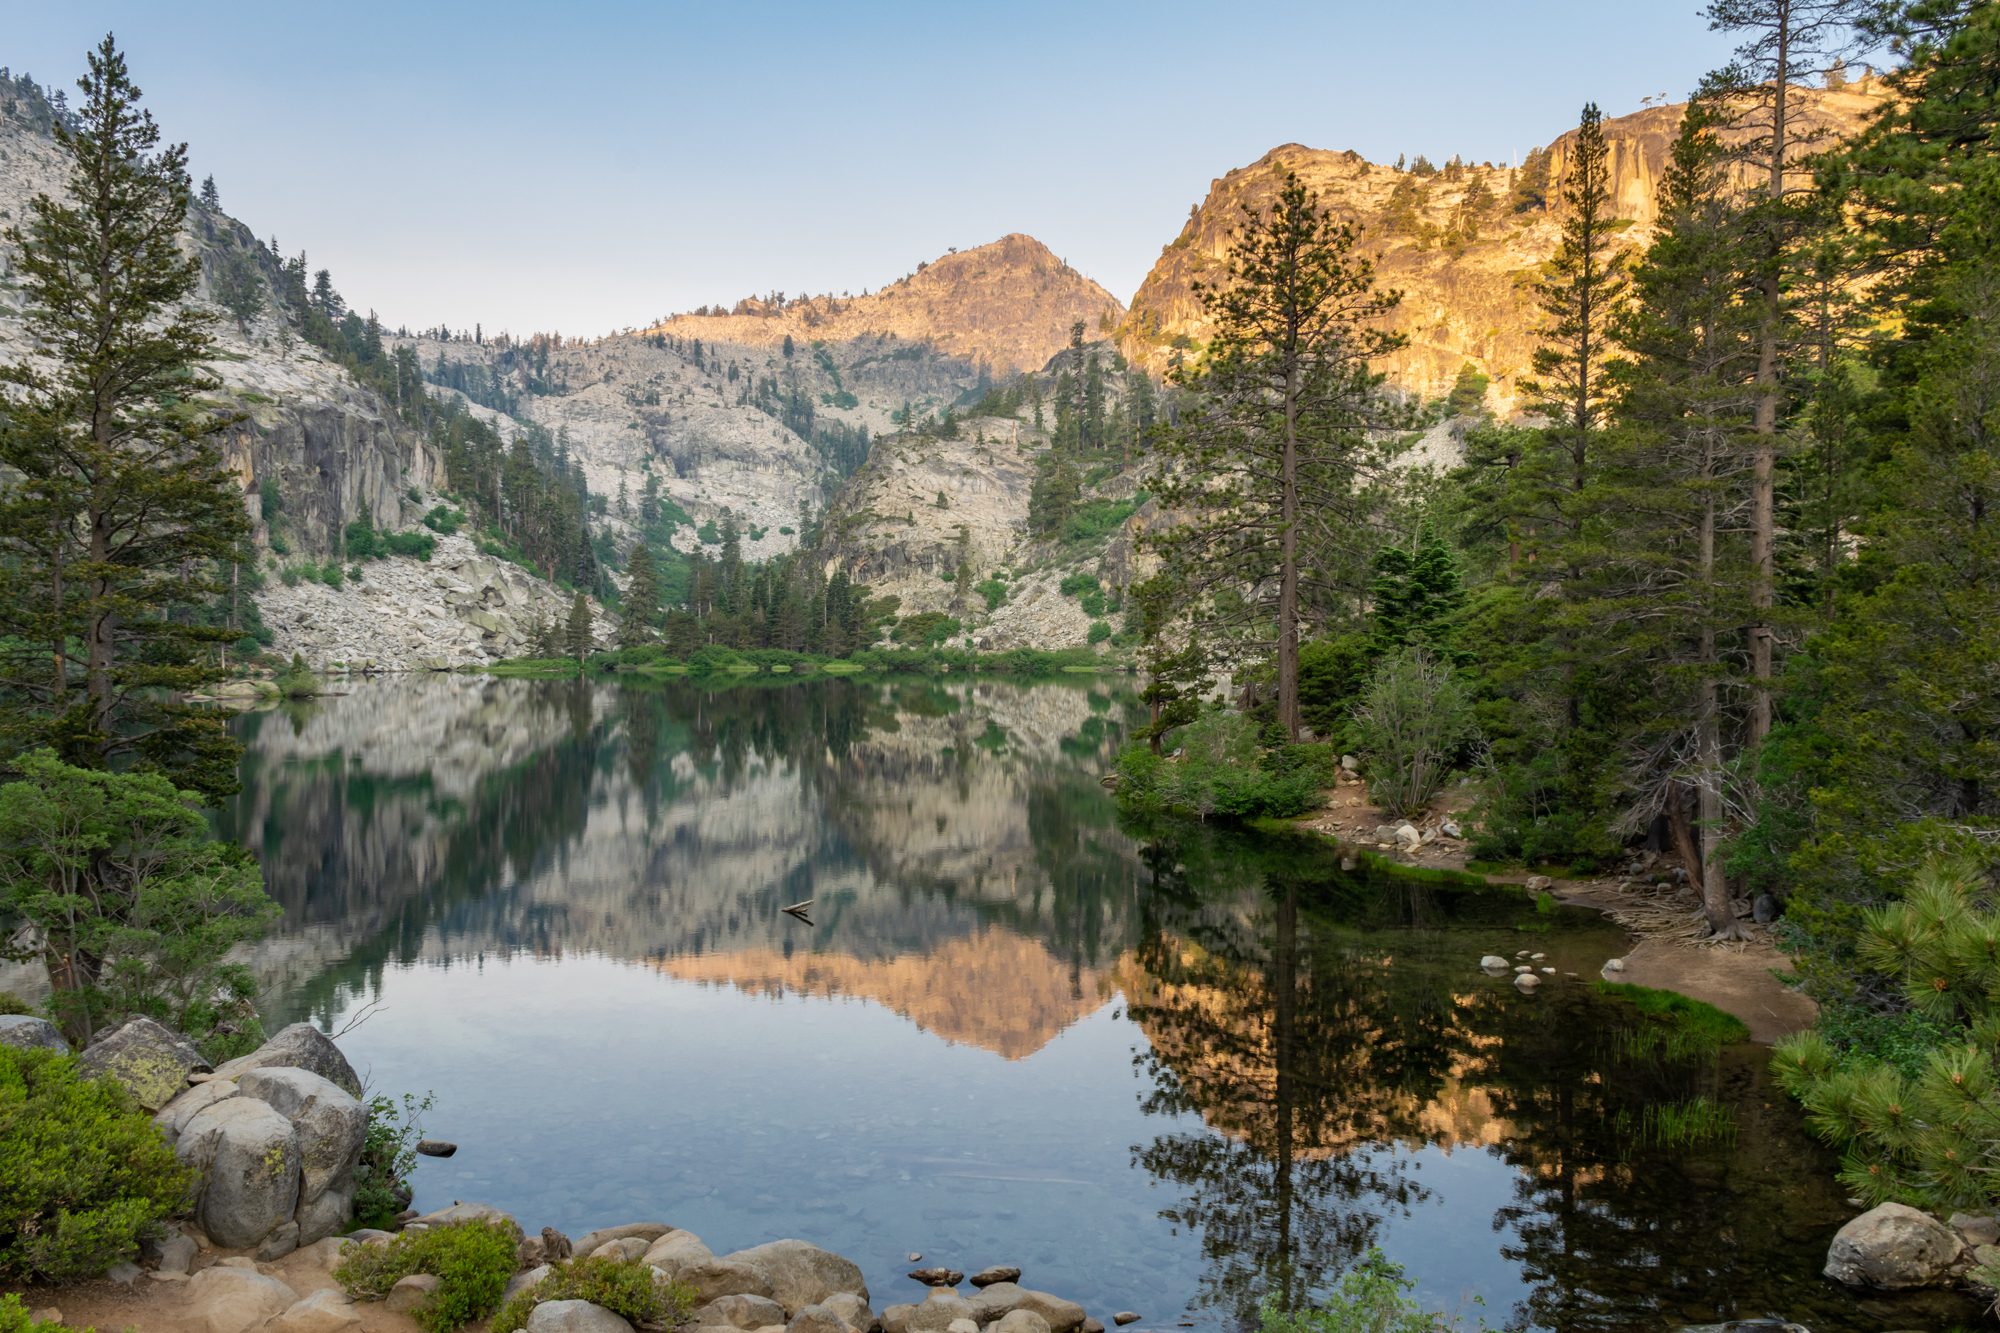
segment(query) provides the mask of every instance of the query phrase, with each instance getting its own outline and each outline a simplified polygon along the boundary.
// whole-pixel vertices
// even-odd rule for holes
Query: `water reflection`
[[[436,1088],[464,1152],[419,1174],[419,1202],[480,1197],[562,1227],[661,1215],[725,1247],[801,1232],[857,1258],[882,1304],[919,1295],[900,1275],[912,1248],[961,1267],[1022,1262],[1035,1283],[1154,1320],[1245,1327],[1265,1302],[1309,1303],[1370,1245],[1407,1264],[1432,1305],[1483,1296],[1488,1320],[1551,1329],[1645,1328],[1778,1311],[1825,1330],[1916,1321],[1911,1304],[1861,1305],[1816,1277],[1826,1240],[1845,1213],[1826,1163],[1749,1055],[1667,1055],[1629,1009],[1565,977],[1529,998],[1472,970],[1479,954],[1523,950],[1587,979],[1625,937],[1589,913],[1538,914],[1516,894],[1446,889],[1346,872],[1323,843],[1185,827],[1120,829],[1100,783],[1128,705],[1100,682],[1022,688],[982,681],[604,685],[436,677],[367,684],[309,710],[244,718],[249,751],[227,829],[259,852],[287,924],[254,958],[274,1017],[338,1024],[372,1001],[387,1002],[350,1040],[383,1087]],[[1647,1110],[1698,1097],[1728,1108],[1734,1136],[1664,1147],[1636,1137]],[[813,899],[810,928],[780,909]]]

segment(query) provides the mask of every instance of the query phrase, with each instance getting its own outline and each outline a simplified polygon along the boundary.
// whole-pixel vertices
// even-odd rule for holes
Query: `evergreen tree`
[[[220,208],[219,194],[214,177],[211,173],[205,177],[201,185],[200,194],[201,203],[206,209],[217,212]]]
[[[627,564],[629,579],[622,603],[618,634],[620,645],[627,648],[653,642],[659,613],[659,584],[654,560],[650,549],[643,539],[634,543],[629,554]]]
[[[219,386],[202,367],[213,353],[209,317],[191,305],[200,268],[177,244],[190,199],[185,146],[159,147],[159,134],[108,35],[90,57],[77,119],[54,130],[69,167],[66,202],[38,194],[8,238],[17,248],[29,339],[50,357],[0,366],[0,463],[14,475],[0,501],[0,653],[6,730],[16,743],[49,743],[72,765],[99,768],[135,762],[213,796],[233,789],[236,748],[214,713],[180,701],[220,675],[217,651],[235,632],[209,624],[204,605],[228,592],[222,569],[238,556],[249,529],[244,497],[220,455],[216,437],[233,419],[202,404],[201,395]]]
[[[1279,726],[1294,740],[1301,729],[1297,665],[1303,618],[1329,594],[1340,564],[1328,555],[1354,523],[1359,485],[1379,456],[1378,431],[1394,420],[1371,364],[1403,341],[1378,323],[1400,296],[1376,290],[1372,262],[1358,254],[1355,227],[1332,218],[1298,179],[1289,173],[1268,212],[1248,209],[1231,248],[1225,284],[1200,288],[1200,299],[1216,330],[1203,361],[1177,378],[1197,395],[1195,405],[1161,441],[1158,499],[1182,521],[1153,529],[1150,539],[1194,632],[1205,644],[1252,646],[1275,654]]]
[[[580,661],[588,656],[595,648],[591,611],[586,596],[578,591],[574,596],[564,629],[563,645],[566,655]]]

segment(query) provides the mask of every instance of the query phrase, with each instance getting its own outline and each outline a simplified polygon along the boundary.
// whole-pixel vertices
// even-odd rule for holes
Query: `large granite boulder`
[[[800,1240],[782,1239],[724,1256],[727,1261],[747,1266],[765,1275],[771,1290],[759,1293],[777,1300],[791,1315],[836,1293],[849,1292],[867,1300],[869,1295],[861,1270],[848,1259]]]
[[[603,1307],[581,1300],[548,1301],[534,1307],[525,1325],[526,1333],[633,1333],[632,1325],[622,1317]]]
[[[230,1249],[252,1247],[292,1220],[299,1201],[301,1168],[298,1135],[291,1122],[270,1105],[252,1097],[234,1096],[204,1108],[188,1120],[174,1148],[178,1158],[201,1173],[202,1185],[195,1218],[216,1245]]]
[[[30,1015],[0,1014],[0,1043],[25,1049],[46,1049],[68,1054],[70,1048],[57,1027],[46,1019]]]
[[[1856,1217],[1842,1227],[1830,1245],[1824,1274],[1848,1285],[1888,1290],[1910,1289],[1932,1285],[1947,1277],[1964,1251],[1963,1243],[1948,1227],[1922,1211],[1898,1203],[1885,1203]]]
[[[1029,1310],[1041,1316],[1055,1333],[1073,1333],[1082,1326],[1087,1314],[1081,1305],[1050,1294],[1020,1287],[1012,1281],[990,1284],[978,1292],[971,1301],[977,1312],[975,1317],[983,1326],[1020,1309]]]
[[[195,1274],[188,1284],[187,1301],[189,1309],[199,1318],[205,1333],[244,1333],[264,1327],[268,1321],[298,1303],[297,1293],[283,1282],[248,1268],[217,1265]]]
[[[208,1071],[212,1066],[188,1039],[152,1019],[136,1016],[96,1040],[79,1055],[79,1063],[87,1073],[110,1078],[125,1087],[139,1105],[149,1112],[158,1111],[188,1087],[188,1074]]]
[[[363,1146],[367,1125],[367,1111],[357,1099],[321,1075],[300,1068],[268,1067],[248,1071],[237,1081],[242,1094],[265,1102],[289,1120],[297,1134],[302,1167],[300,1203],[316,1202],[330,1187],[349,1186]]]
[[[226,1062],[214,1072],[220,1078],[238,1078],[252,1070],[277,1067],[303,1069],[319,1075],[358,1099],[362,1096],[362,1086],[352,1067],[331,1039],[308,1023],[296,1023],[281,1030],[253,1052]]]

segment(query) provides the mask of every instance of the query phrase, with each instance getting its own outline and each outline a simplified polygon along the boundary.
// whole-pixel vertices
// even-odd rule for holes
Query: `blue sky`
[[[165,133],[190,143],[195,175],[215,174],[226,209],[332,272],[349,301],[394,323],[593,334],[698,304],[769,291],[857,291],[893,280],[934,255],[1023,230],[1126,300],[1214,178],[1288,140],[1392,161],[1400,153],[1506,160],[1570,127],[1586,99],[1617,115],[1660,91],[1681,97],[1728,49],[1699,17],[1700,0],[1330,0],[1322,4],[934,3],[479,4],[0,0],[0,63],[68,88],[93,41],[113,29]]]

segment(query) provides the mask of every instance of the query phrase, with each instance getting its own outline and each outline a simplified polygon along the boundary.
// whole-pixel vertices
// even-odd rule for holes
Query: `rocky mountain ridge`
[[[1361,251],[1374,257],[1379,287],[1402,292],[1402,301],[1385,323],[1408,337],[1408,345],[1379,365],[1391,384],[1428,400],[1445,395],[1467,362],[1490,377],[1488,406],[1504,416],[1520,408],[1520,381],[1530,365],[1539,323],[1531,289],[1560,239],[1560,196],[1569,176],[1576,131],[1570,130],[1517,165],[1459,164],[1425,175],[1368,161],[1359,154],[1286,144],[1217,179],[1143,281],[1118,332],[1119,345],[1133,361],[1159,374],[1210,336],[1195,284],[1221,276],[1231,241],[1246,209],[1268,209],[1288,172],[1295,174],[1338,217],[1361,227]],[[1614,210],[1630,223],[1621,236],[1622,248],[1634,252],[1650,242],[1660,184],[1686,106],[1666,103],[1604,120]],[[1830,143],[1859,129],[1887,96],[1878,80],[1863,80],[1837,90],[1795,88],[1798,121]]]

